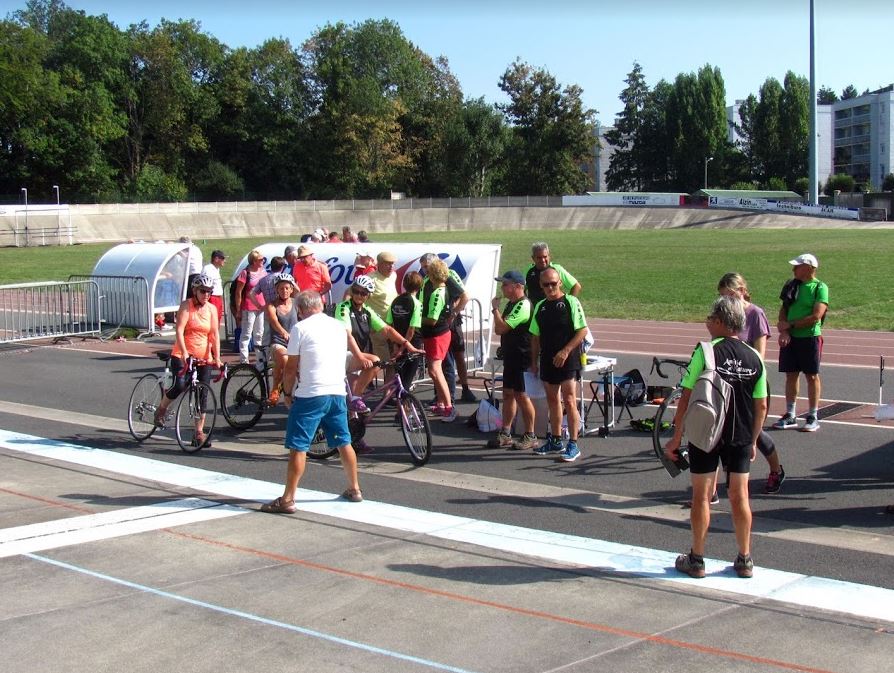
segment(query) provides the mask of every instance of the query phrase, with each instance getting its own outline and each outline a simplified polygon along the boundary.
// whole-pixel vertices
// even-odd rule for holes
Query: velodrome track
[[[0,354],[0,581],[4,589],[0,618],[5,670],[130,671],[186,670],[411,671],[688,671],[697,666],[732,671],[886,671],[894,645],[894,520],[883,508],[894,501],[891,428],[886,424],[825,421],[819,433],[774,432],[788,475],[780,495],[762,495],[765,463],[755,463],[753,481],[755,580],[741,581],[728,570],[734,549],[726,499],[716,509],[709,545],[709,578],[701,583],[675,575],[672,556],[688,545],[685,478],[669,480],[651,455],[647,438],[620,426],[607,438],[586,437],[581,461],[568,465],[483,447],[485,437],[460,425],[435,424],[435,455],[427,467],[413,470],[392,427],[373,427],[374,454],[361,458],[361,481],[367,501],[356,506],[334,500],[343,487],[338,462],[310,465],[299,492],[301,511],[292,517],[257,514],[257,503],[278,495],[283,474],[282,409],[269,413],[252,433],[216,432],[215,446],[191,457],[181,453],[164,432],[139,446],[127,435],[123,420],[127,397],[137,375],[159,369],[157,360],[144,357],[170,343],[81,343],[58,347],[28,347]],[[702,325],[593,320],[599,352],[646,371],[653,354],[684,357],[704,334]],[[871,403],[878,395],[878,355],[892,352],[890,334],[871,334],[864,363],[849,362],[850,332],[828,331],[824,380],[831,399]]]

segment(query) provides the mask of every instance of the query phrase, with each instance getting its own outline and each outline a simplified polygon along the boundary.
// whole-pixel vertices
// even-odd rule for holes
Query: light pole
[[[56,199],[56,203],[58,207],[60,204],[60,193],[59,186],[57,185],[53,185],[52,188],[54,191]]]
[[[708,163],[715,158],[712,156],[706,156],[704,160],[704,189],[707,190],[708,186]]]

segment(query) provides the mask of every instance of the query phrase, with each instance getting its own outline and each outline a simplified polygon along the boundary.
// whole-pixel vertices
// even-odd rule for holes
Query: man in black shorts
[[[497,296],[492,299],[492,313],[494,320],[494,331],[499,335],[503,360],[502,403],[502,428],[488,445],[494,448],[504,448],[522,450],[533,450],[537,445],[537,439],[534,433],[535,407],[525,391],[524,374],[530,366],[530,335],[529,328],[532,311],[532,305],[525,295],[524,276],[518,271],[510,270],[494,280],[500,281],[503,296],[509,300],[501,314],[499,307],[502,300]],[[511,433],[512,424],[520,408],[525,431],[518,441],[513,441]]]
[[[704,551],[710,520],[710,500],[718,463],[722,463],[728,474],[728,491],[738,551],[733,567],[739,577],[747,578],[753,575],[753,562],[750,554],[751,514],[748,492],[749,467],[756,454],[756,446],[767,412],[767,387],[764,363],[757,352],[738,338],[745,321],[744,307],[740,299],[721,295],[714,303],[706,323],[713,345],[715,368],[720,377],[732,386],[733,396],[718,446],[709,453],[689,443],[689,456],[693,498],[691,513],[692,544],[690,552],[677,557],[675,566],[678,571],[695,578],[705,577]],[[695,383],[706,364],[700,343],[694,351],[682,383],[683,393],[675,413],[674,434],[664,448],[668,459],[677,460],[685,428],[685,416]]]
[[[538,455],[553,455],[562,462],[572,462],[580,456],[577,440],[580,427],[580,415],[577,405],[577,382],[581,368],[581,345],[587,333],[586,319],[580,302],[574,295],[566,295],[563,290],[559,273],[555,269],[547,268],[540,274],[539,281],[546,297],[536,304],[531,322],[531,372],[538,375],[544,383],[549,414],[550,431],[544,444],[533,451]],[[563,406],[567,415],[569,438],[566,447],[562,445],[561,430]]]

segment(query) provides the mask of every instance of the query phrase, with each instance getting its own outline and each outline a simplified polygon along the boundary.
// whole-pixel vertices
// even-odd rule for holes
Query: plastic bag
[[[487,433],[491,432],[495,432],[502,429],[502,419],[500,411],[486,399],[482,399],[479,403],[478,409],[476,413],[476,420],[479,431]]]

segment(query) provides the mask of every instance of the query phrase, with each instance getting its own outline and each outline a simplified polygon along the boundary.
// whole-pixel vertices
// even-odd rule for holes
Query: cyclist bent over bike
[[[207,274],[202,273],[192,282],[193,296],[183,301],[178,310],[176,318],[176,339],[171,355],[170,368],[175,377],[172,385],[162,398],[154,418],[156,425],[162,426],[169,406],[187,387],[187,360],[190,356],[205,363],[197,367],[198,379],[206,384],[210,382],[212,367],[221,368],[219,336],[219,321],[216,307],[208,301],[212,291],[213,281]],[[204,413],[196,418],[195,429],[195,440],[201,447],[207,439],[204,433]]]

